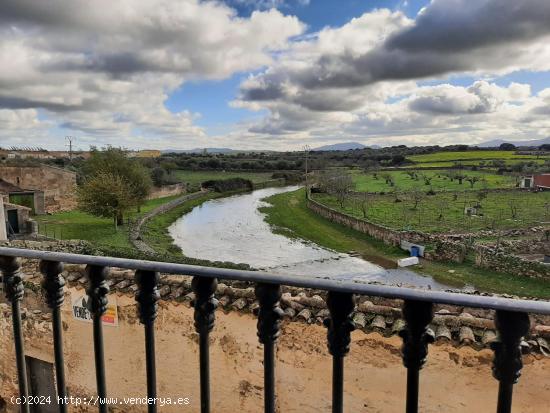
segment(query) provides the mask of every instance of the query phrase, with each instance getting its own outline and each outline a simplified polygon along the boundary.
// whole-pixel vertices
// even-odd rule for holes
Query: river
[[[315,244],[273,233],[270,226],[264,220],[264,215],[257,209],[267,203],[263,199],[272,195],[297,190],[299,186],[290,186],[256,190],[252,192],[208,201],[196,207],[189,213],[176,220],[167,230],[186,256],[213,261],[227,261],[235,263],[245,263],[254,268],[276,273],[280,273],[383,283],[389,285],[411,286],[436,289],[446,289],[450,287],[437,282],[431,277],[421,275],[406,269],[389,269],[355,256],[326,249]]]

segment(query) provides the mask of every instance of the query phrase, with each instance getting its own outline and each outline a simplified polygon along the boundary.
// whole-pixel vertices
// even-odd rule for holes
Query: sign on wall
[[[72,295],[72,310],[73,318],[81,321],[92,322],[92,315],[90,311],[91,305],[90,298],[84,293],[77,293]],[[116,296],[110,295],[108,298],[108,302],[106,311],[102,318],[103,325],[118,326],[118,320]]]

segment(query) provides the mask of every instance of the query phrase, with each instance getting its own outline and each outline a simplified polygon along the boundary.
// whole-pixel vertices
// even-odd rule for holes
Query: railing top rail
[[[487,296],[483,296],[441,291],[379,285],[351,281],[291,275],[284,275],[258,271],[239,270],[218,268],[172,263],[97,256],[4,247],[0,247],[0,256],[23,257],[33,259],[40,259],[75,264],[82,264],[138,270],[137,269],[180,275],[193,276],[215,277],[221,280],[235,280],[276,284],[307,288],[400,299],[426,301],[436,303],[499,310],[525,312],[550,315],[550,302]]]

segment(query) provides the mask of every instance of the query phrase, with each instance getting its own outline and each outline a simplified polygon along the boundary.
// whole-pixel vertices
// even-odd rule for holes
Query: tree
[[[338,174],[334,179],[332,183],[332,189],[336,196],[341,207],[343,208],[346,200],[349,195],[349,193],[353,190],[354,186],[351,176],[347,173]]]
[[[127,189],[127,183],[121,176],[106,172],[100,172],[95,175],[85,180],[83,184],[77,188],[77,197],[79,209],[92,215],[107,218],[112,218],[116,229],[119,222],[119,218],[133,203],[130,192]]]
[[[505,151],[514,151],[516,150],[516,146],[514,144],[508,143],[502,143],[499,147],[500,150]]]
[[[139,160],[127,157],[127,152],[119,148],[107,147],[100,151],[94,148],[91,152],[91,157],[84,163],[83,168],[84,180],[89,179],[101,174],[110,174],[118,177],[126,184],[124,189],[128,192],[127,197],[130,201],[130,206],[136,206],[139,210],[141,205],[149,194],[152,186],[152,182],[149,171]],[[119,224],[123,224],[123,214],[118,216]]]
[[[518,216],[519,207],[519,203],[517,199],[513,198],[510,198],[508,201],[508,206],[510,207],[511,217],[512,219],[516,219]]]
[[[328,170],[319,175],[318,182],[320,189],[328,193],[335,195],[341,207],[343,208],[346,200],[350,193],[355,188],[350,174],[344,171]]]
[[[429,186],[430,184],[431,186],[431,182],[434,177],[432,174],[431,176],[427,174],[421,174],[421,176],[424,181],[425,185]]]
[[[160,167],[169,175],[171,175],[174,170],[178,169],[178,167],[176,163],[172,161],[164,161],[160,163]]]
[[[409,193],[409,195],[410,199],[413,204],[412,210],[416,210],[421,201],[425,198],[425,194],[418,188],[413,188]]]
[[[482,206],[482,201],[486,199],[488,195],[488,188],[486,188],[484,187],[483,189],[476,192],[476,197],[478,201],[477,205],[480,209]]]
[[[384,173],[382,176],[382,177],[385,181],[385,183],[392,187],[396,184],[395,183],[393,176],[389,173]]]
[[[462,172],[457,172],[453,174],[454,179],[458,180],[460,185],[464,184],[463,183],[463,181],[467,176]]]
[[[470,183],[472,189],[474,187],[475,183],[479,181],[480,180],[479,177],[475,176],[467,176],[465,179],[466,181]]]
[[[161,186],[164,184],[166,177],[166,173],[164,168],[160,167],[155,167],[151,172],[151,178],[155,186]]]
[[[363,217],[363,218],[367,218],[368,214],[368,211],[370,207],[370,195],[366,192],[364,192],[357,198],[359,206],[361,210]]]

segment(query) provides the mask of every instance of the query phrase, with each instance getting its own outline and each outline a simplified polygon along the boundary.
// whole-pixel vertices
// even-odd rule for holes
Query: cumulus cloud
[[[519,69],[550,70],[550,24],[550,2],[543,0],[526,0],[519,3],[513,0],[484,0],[473,4],[467,0],[434,0],[422,11],[414,22],[409,21],[399,12],[391,14],[380,12],[370,13],[363,18],[392,23],[388,28],[391,33],[380,33],[377,27],[370,27],[365,31],[378,34],[376,44],[370,44],[362,53],[352,49],[342,40],[330,53],[320,49],[319,54],[306,65],[291,68],[287,63],[275,67],[262,74],[255,87],[243,86],[243,99],[252,99],[261,94],[257,89],[273,90],[273,83],[284,81],[305,89],[358,87],[386,80],[402,80],[441,76],[449,73],[466,72],[504,73]],[[360,31],[365,29],[352,20],[347,27]]]
[[[478,114],[495,112],[500,109],[505,102],[523,100],[530,96],[530,89],[529,85],[525,85],[513,83],[507,88],[501,87],[495,84],[484,81],[477,81],[467,88],[454,86],[448,84],[444,84],[433,87],[428,87],[420,88],[409,101],[409,108],[414,111],[436,114]]]
[[[268,108],[269,114],[253,131],[292,135],[297,131],[306,132],[310,136],[335,136],[335,130],[344,131],[356,139],[378,135],[393,136],[397,140],[408,134],[410,142],[418,142],[422,137],[432,143],[444,128],[448,136],[476,142],[495,128],[488,124],[507,116],[506,124],[518,134],[541,134],[549,132],[546,128],[519,131],[511,125],[511,121],[520,122],[526,112],[532,111],[531,121],[547,109],[540,101],[536,107],[529,85],[512,83],[504,87],[487,80],[480,80],[465,88],[446,84],[419,88],[416,83],[421,79],[442,80],[454,75],[464,75],[481,78],[493,78],[519,70],[550,71],[550,3],[546,0],[483,0],[473,3],[468,0],[433,0],[412,20],[399,11],[377,10],[364,15],[339,28],[328,28],[295,44],[263,72],[251,77],[242,83],[239,98],[232,104],[256,110]]]
[[[246,18],[239,17],[233,9],[220,3],[194,0],[157,0],[142,2],[126,0],[112,2],[107,0],[85,1],[54,0],[46,2],[26,0],[4,0],[0,17],[0,109],[13,110],[41,109],[47,117],[62,126],[88,134],[117,137],[149,136],[150,145],[170,136],[176,141],[205,135],[203,130],[193,125],[195,114],[186,112],[172,113],[165,108],[164,103],[170,93],[186,81],[193,79],[224,79],[238,72],[253,70],[272,63],[272,53],[286,47],[290,38],[303,32],[304,26],[296,17],[282,15],[278,10],[256,11]],[[0,130],[4,124],[0,117]]]

